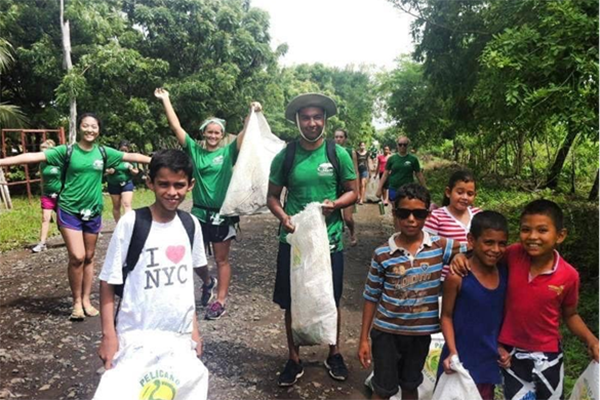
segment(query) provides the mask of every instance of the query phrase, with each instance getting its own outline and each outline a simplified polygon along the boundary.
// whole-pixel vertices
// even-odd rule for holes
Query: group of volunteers
[[[473,207],[477,186],[472,172],[461,170],[452,175],[445,190],[443,206],[430,212],[431,200],[418,159],[408,151],[410,140],[404,135],[397,139],[398,154],[385,147],[382,155],[371,155],[363,142],[356,151],[346,146],[348,135],[344,130],[333,131],[334,141],[325,139],[327,120],[338,112],[334,100],[322,94],[308,93],[293,98],[286,108],[285,118],[297,126],[300,136],[272,159],[266,204],[281,224],[273,299],[284,311],[288,358],[278,378],[278,386],[292,386],[304,375],[304,367],[292,333],[290,266],[292,250],[285,237],[297,229],[291,219],[310,203],[320,202],[327,227],[334,297],[337,313],[337,343],[331,343],[324,365],[332,379],[345,381],[349,372],[339,347],[341,326],[340,305],[343,289],[344,257],[344,222],[349,228],[351,246],[356,244],[356,230],[352,215],[353,205],[363,201],[368,169],[368,158],[375,158],[380,181],[377,195],[392,206],[396,232],[374,251],[366,279],[358,358],[364,368],[374,367],[372,399],[387,399],[401,391],[402,399],[417,399],[432,335],[442,330],[445,340],[438,375],[452,374],[455,355],[467,369],[483,399],[494,399],[495,385],[502,385],[507,399],[519,399],[531,390],[538,399],[561,398],[564,368],[558,323],[562,317],[569,330],[585,342],[592,357],[598,362],[598,342],[577,313],[579,279],[577,271],[560,256],[555,247],[567,237],[561,209],[551,200],[535,200],[525,207],[520,218],[520,243],[508,245],[508,223],[502,214]],[[44,151],[0,159],[0,166],[41,162],[44,222],[48,223],[53,208],[69,254],[68,274],[73,298],[71,320],[101,314],[102,338],[98,353],[106,369],[94,398],[174,398],[207,398],[208,371],[199,359],[203,349],[194,300],[194,273],[202,280],[201,304],[207,307],[205,319],[218,319],[225,314],[232,272],[229,255],[239,218],[219,215],[250,118],[232,143],[222,146],[226,122],[217,118],[209,118],[199,126],[205,145],[200,145],[182,128],[166,90],[156,88],[155,95],[162,103],[170,127],[183,150],[159,150],[150,157],[131,152],[129,143],[121,143],[118,150],[96,144],[102,122],[93,114],[83,114],[79,120],[80,140],[72,146],[44,142]],[[90,302],[96,242],[101,225],[103,175],[107,175],[116,226],[100,275],[100,313]],[[152,205],[131,212],[131,175],[138,172],[137,164],[149,164],[146,184],[156,197]],[[189,191],[193,196],[192,216],[178,209]],[[209,275],[206,253],[214,255],[218,276]],[[249,113],[262,111],[260,103],[252,102]],[[45,246],[47,224],[38,245]],[[437,301],[442,293],[441,311]]]

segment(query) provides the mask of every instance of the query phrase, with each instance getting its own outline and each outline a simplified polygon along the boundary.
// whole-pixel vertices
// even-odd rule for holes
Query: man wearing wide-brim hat
[[[285,118],[296,124],[300,134],[299,140],[291,143],[274,158],[271,167],[267,204],[272,213],[280,220],[282,226],[277,261],[277,272],[273,299],[285,312],[285,322],[289,354],[289,358],[278,380],[279,386],[293,386],[304,372],[299,356],[299,347],[294,345],[291,328],[292,324],[290,288],[290,246],[285,240],[288,233],[294,232],[295,228],[291,221],[291,216],[303,210],[306,205],[312,202],[319,202],[323,204],[323,213],[326,219],[330,248],[335,301],[338,308],[338,343],[340,326],[339,302],[341,298],[343,279],[343,222],[341,210],[355,203],[357,198],[356,175],[353,163],[347,151],[338,145],[327,143],[324,138],[327,119],[336,114],[337,110],[335,103],[330,97],[315,93],[308,93],[294,97],[286,108]],[[337,345],[330,345],[329,356],[325,363],[331,377],[341,381],[346,380],[348,371]],[[287,188],[287,200],[284,208],[280,200],[283,187]],[[333,153],[336,158],[332,161]]]

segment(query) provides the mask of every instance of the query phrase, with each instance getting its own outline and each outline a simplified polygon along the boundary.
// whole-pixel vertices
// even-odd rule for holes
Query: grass
[[[34,196],[31,202],[25,197],[12,197],[13,209],[9,211],[1,210],[0,215],[0,252],[27,247],[33,245],[39,241],[41,219],[40,196]],[[135,190],[133,200],[133,207],[136,208],[151,204],[154,200],[154,194],[147,189],[144,188]],[[106,194],[104,198],[103,220],[108,220],[112,219],[112,204],[109,196]],[[51,223],[48,237],[60,235],[55,223]]]

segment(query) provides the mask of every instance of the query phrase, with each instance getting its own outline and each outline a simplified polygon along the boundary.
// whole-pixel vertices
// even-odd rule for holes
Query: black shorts
[[[389,189],[389,176],[388,174],[388,179],[386,179],[386,181],[383,186],[383,190],[384,189],[386,190]],[[384,172],[379,172],[378,175],[380,179],[382,179]]]
[[[428,354],[431,341],[431,335],[413,336],[387,333],[376,329],[371,329],[372,353],[374,369],[374,376],[372,382],[374,391],[380,396],[387,398],[394,396],[398,391],[398,386],[407,391],[412,391],[417,389],[423,381],[422,371]]]
[[[291,256],[291,246],[286,243],[279,242],[279,247],[277,259],[277,268],[273,300],[277,304],[283,309],[288,310],[291,308],[290,266]],[[342,251],[331,253],[331,258],[333,281],[334,296],[336,307],[339,307],[340,301],[342,295],[344,262]]]

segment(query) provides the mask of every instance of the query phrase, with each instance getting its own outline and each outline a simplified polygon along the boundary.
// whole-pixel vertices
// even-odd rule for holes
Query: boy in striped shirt
[[[456,253],[466,251],[466,246],[452,240],[431,235],[423,230],[430,203],[430,194],[423,186],[413,183],[402,186],[398,191],[394,203],[394,212],[399,221],[400,232],[395,233],[387,242],[375,250],[366,282],[364,293],[365,302],[363,310],[362,325],[358,356],[363,367],[368,368],[374,359],[373,399],[386,399],[396,394],[400,385],[403,399],[418,399],[417,387],[423,382],[422,370],[429,348],[432,333],[440,332],[438,297],[440,291],[442,266],[447,264]],[[369,331],[373,345],[369,346]]]

